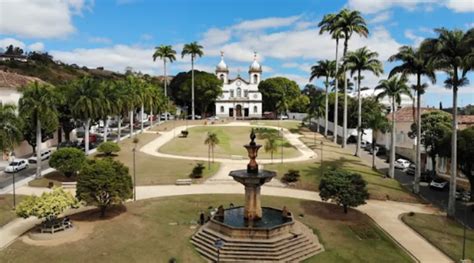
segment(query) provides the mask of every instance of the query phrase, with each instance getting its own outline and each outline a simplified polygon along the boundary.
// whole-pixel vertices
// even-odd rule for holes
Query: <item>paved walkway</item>
[[[180,159],[193,160],[207,161],[207,157],[194,157],[169,154],[159,152],[159,149],[164,145],[171,140],[183,130],[186,129],[186,126],[180,126],[165,132],[161,132],[159,137],[140,148],[140,151],[150,155],[159,157]],[[299,140],[300,135],[291,133],[286,129],[282,129],[284,130],[283,134],[288,141],[297,148],[300,153],[299,156],[292,158],[284,158],[282,162],[297,162],[317,158],[317,154],[314,152]],[[215,158],[215,161],[224,163],[245,164],[249,161],[246,159],[237,159]],[[212,125],[215,126],[254,126],[247,122],[231,122],[231,123],[220,125]],[[271,160],[267,159],[259,159],[259,164],[271,163]],[[255,126],[256,127],[278,128],[273,126]],[[187,125],[188,128],[199,126],[202,125]]]

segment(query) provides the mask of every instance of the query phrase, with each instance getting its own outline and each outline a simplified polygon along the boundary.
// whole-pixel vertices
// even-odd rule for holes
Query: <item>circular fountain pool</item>
[[[237,207],[233,208],[227,209],[224,212],[224,217],[223,221],[219,220],[218,221],[226,225],[237,228],[248,228],[246,227],[255,228],[263,228],[261,229],[273,228],[292,221],[291,217],[286,217],[282,216],[282,211],[278,209],[270,208],[266,207],[262,207],[262,217],[260,220],[252,221],[245,220],[244,215],[244,207]]]

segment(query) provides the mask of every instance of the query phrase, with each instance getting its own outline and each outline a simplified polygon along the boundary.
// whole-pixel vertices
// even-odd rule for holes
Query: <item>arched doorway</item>
[[[242,107],[239,103],[236,107],[236,117],[242,117]]]

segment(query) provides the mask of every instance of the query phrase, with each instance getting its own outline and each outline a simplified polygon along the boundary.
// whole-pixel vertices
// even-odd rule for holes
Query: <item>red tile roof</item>
[[[457,119],[459,124],[474,124],[474,115],[458,115]]]
[[[396,122],[414,122],[413,116],[416,116],[416,111],[417,109],[415,107],[414,112],[412,107],[404,107],[395,112],[395,118]],[[432,108],[421,108],[421,114],[428,112],[435,111],[439,110],[438,109]],[[387,116],[387,118],[390,122],[392,119],[392,115],[390,112]]]

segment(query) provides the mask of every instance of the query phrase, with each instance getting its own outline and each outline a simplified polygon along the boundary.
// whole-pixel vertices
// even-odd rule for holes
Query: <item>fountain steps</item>
[[[204,226],[192,237],[191,242],[196,247],[197,251],[209,261],[215,261],[217,258],[217,250],[214,246],[215,241],[220,238],[224,241],[224,245],[220,252],[220,261],[225,262],[296,262],[310,257],[322,251],[323,248],[319,245],[319,242],[310,229],[298,222],[295,222],[295,230],[300,234],[286,234],[276,238],[266,240],[254,239],[247,240],[231,238],[220,234],[212,230],[208,229]]]

